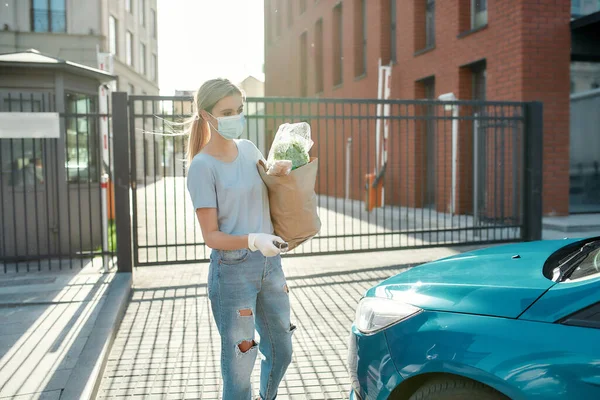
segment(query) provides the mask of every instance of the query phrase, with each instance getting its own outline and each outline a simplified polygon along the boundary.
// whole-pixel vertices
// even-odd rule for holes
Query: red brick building
[[[569,211],[569,118],[570,94],[571,0],[565,0],[343,0],[265,0],[265,92],[267,96],[284,96],[336,98],[377,98],[379,59],[384,64],[393,64],[391,99],[411,99],[436,98],[441,94],[453,92],[459,100],[482,99],[494,101],[542,101],[544,106],[543,214],[566,215]],[[461,167],[457,183],[459,211],[469,209],[471,182],[463,177],[473,173]],[[411,143],[413,186],[417,191],[427,172],[418,169],[419,155],[425,151],[426,143]],[[400,196],[396,201],[418,206],[420,196]],[[449,197],[447,190],[438,186],[438,198]],[[391,167],[395,169],[394,156],[390,153]]]

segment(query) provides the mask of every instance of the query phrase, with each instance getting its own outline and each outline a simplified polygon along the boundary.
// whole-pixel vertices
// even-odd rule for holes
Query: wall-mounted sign
[[[0,112],[0,139],[45,138],[60,138],[60,130],[59,113],[49,112]]]

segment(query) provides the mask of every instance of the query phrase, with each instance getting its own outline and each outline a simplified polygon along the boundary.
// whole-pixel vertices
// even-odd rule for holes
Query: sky
[[[263,67],[264,59],[264,0],[158,0],[158,47],[160,95],[172,95],[175,90],[196,90],[206,80],[218,77],[225,77],[237,84],[251,74],[264,81]]]

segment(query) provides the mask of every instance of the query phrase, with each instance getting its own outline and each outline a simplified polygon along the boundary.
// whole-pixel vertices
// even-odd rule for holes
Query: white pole
[[[375,174],[377,174],[379,169],[380,159],[380,145],[381,125],[382,105],[377,103],[377,109],[376,130],[376,149],[375,170]],[[379,59],[378,64],[378,98],[380,101],[383,97],[383,93],[384,87],[383,81],[385,78],[383,73],[382,75],[382,68],[381,59]]]
[[[350,192],[349,194],[350,188],[351,158],[351,154],[352,138],[348,138],[347,142],[346,155],[346,172],[345,193],[345,197],[347,201],[349,198]]]
[[[108,174],[104,173],[101,177],[101,199],[102,221],[102,239],[103,261],[103,268],[104,272],[108,272],[108,264],[109,258],[107,254],[108,250],[108,221],[107,198]]]
[[[452,125],[452,201],[452,214],[456,214],[456,202],[457,180],[457,165],[458,143],[458,120],[459,112],[458,105],[454,105],[452,114],[453,118]]]
[[[389,134],[389,130],[390,122],[389,118],[384,120],[384,136],[383,145],[382,160],[381,164],[382,168],[387,162],[387,152],[388,154],[387,146]],[[387,100],[390,98],[391,92],[392,67],[390,65],[385,67],[386,74],[384,75],[386,76],[384,92],[384,99]],[[389,103],[384,106],[383,113],[385,117],[390,117],[390,107]],[[382,185],[382,193],[381,206],[385,208],[385,187],[386,186]]]

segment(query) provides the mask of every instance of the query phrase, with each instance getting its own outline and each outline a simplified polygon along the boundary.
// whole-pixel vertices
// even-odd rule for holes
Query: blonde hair
[[[210,139],[210,130],[207,121],[202,118],[199,111],[204,110],[211,113],[214,106],[222,99],[229,96],[237,94],[243,96],[243,91],[236,85],[227,79],[218,78],[207,81],[199,88],[194,97],[192,117],[187,121],[187,127],[186,132],[189,136],[186,157],[189,165],[194,157],[200,152]]]

